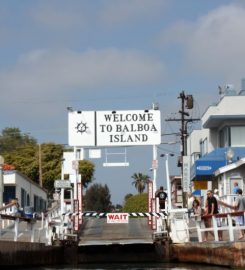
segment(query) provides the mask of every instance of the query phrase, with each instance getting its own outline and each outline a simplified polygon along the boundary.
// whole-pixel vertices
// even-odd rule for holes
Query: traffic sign
[[[129,214],[127,213],[108,213],[107,216],[107,223],[128,223],[129,219]]]

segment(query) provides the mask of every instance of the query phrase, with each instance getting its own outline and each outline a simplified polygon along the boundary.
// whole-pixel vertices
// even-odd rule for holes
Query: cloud
[[[133,21],[138,20],[146,20],[153,17],[162,15],[165,10],[167,6],[168,1],[166,0],[123,0],[125,1],[117,0],[112,1],[110,0],[106,0],[102,8],[99,13],[99,17],[101,21],[107,25],[111,25],[112,27],[116,25],[123,24],[127,24]]]
[[[30,9],[30,14],[34,21],[42,27],[50,30],[64,31],[74,31],[75,29],[90,30],[95,27],[110,29],[114,28],[119,25],[129,25],[133,22],[138,21],[143,21],[158,16],[162,16],[163,12],[166,8],[169,0],[122,0],[106,0],[93,2],[91,1],[83,1],[73,0],[72,5],[67,5],[67,1],[61,0],[52,0],[54,1],[41,2]]]
[[[74,28],[87,26],[87,19],[88,21],[86,5],[81,4],[79,1],[73,0],[72,5],[67,3],[67,1],[59,0],[60,1],[54,0],[52,1],[48,1],[40,2],[36,5],[32,6],[29,11],[29,14],[33,21],[47,30],[48,29],[51,31],[62,31],[60,32],[71,30]]]
[[[201,17],[193,23],[189,22],[179,22],[172,26],[161,34],[161,43],[168,46],[174,43],[182,46],[185,66],[184,68],[188,67],[189,71],[202,73],[212,77],[220,76],[220,78],[236,80],[245,75],[245,56],[244,52],[245,42],[245,9],[243,5],[233,4],[232,5],[222,6],[212,11]]]
[[[82,52],[78,52],[69,50],[35,50],[20,56],[17,62],[11,68],[0,71],[1,98],[0,102],[3,116],[2,127],[7,126],[15,126],[32,133],[33,136],[45,137],[49,141],[64,141],[67,133],[66,126],[66,107],[70,105],[74,101],[74,105],[80,107],[83,103],[83,110],[92,110],[99,104],[89,99],[99,97],[106,97],[100,103],[110,104],[110,96],[107,92],[121,95],[118,89],[126,89],[123,93],[129,96],[133,95],[133,89],[148,87],[152,90],[151,86],[160,82],[166,77],[166,72],[164,64],[154,57],[146,54],[144,52],[132,50],[120,50],[111,48],[111,49],[94,50],[92,49]],[[117,101],[121,102],[120,97]],[[6,121],[4,116],[7,116]]]
[[[0,73],[0,82],[2,89],[13,97],[26,98],[34,95],[36,99],[45,96],[57,96],[57,94],[66,93],[79,88],[81,92],[84,89],[93,89],[99,91],[100,88],[120,85],[129,85],[140,86],[155,83],[160,81],[166,76],[166,72],[164,64],[155,58],[140,51],[132,50],[120,50],[112,48],[110,49],[95,50],[91,49],[84,52],[76,52],[69,50],[52,51],[50,50],[35,50],[21,56],[15,65],[11,68]]]

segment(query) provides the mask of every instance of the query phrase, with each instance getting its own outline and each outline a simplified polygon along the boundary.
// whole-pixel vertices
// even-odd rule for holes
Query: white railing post
[[[35,228],[34,230],[35,226],[31,221],[30,225],[31,233],[31,241],[33,244],[35,237]]]
[[[230,241],[234,241],[234,232],[233,228],[232,219],[231,215],[228,214],[227,216],[228,222],[228,227],[229,235],[229,239]]]
[[[196,225],[198,240],[200,242],[202,242],[202,237],[201,226],[202,220],[201,223],[197,221],[196,220]]]
[[[41,229],[45,228],[44,227],[44,213],[42,211],[41,216]]]
[[[218,235],[218,231],[217,220],[215,216],[212,216],[212,222],[213,226],[214,236],[215,241],[218,241],[219,239]]]
[[[14,241],[16,242],[18,238],[19,230],[19,218],[16,218],[14,224]]]

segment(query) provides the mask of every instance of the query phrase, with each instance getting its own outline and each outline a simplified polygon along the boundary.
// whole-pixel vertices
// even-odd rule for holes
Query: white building
[[[193,190],[201,195],[208,189],[218,188],[221,196],[232,193],[232,188],[235,181],[239,182],[240,189],[241,188],[245,187],[245,168],[243,161],[245,157],[245,91],[241,91],[237,94],[233,89],[226,88],[217,104],[209,106],[201,118],[202,124],[202,129],[193,131],[190,135],[187,141],[187,154],[190,158],[191,168],[191,179],[193,186]]]
[[[32,206],[35,212],[39,212],[45,210],[47,206],[47,191],[39,186],[39,185],[30,179],[19,172],[15,170],[9,171],[4,171],[3,178],[4,185],[3,202],[6,204],[17,197],[20,207],[24,208],[26,206]]]

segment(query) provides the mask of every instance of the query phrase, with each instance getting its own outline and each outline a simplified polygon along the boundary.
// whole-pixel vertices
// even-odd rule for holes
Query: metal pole
[[[73,195],[75,200],[77,200],[77,182],[78,178],[77,165],[77,149],[78,148],[74,147],[74,157],[75,167],[74,165],[75,174],[74,189],[74,193]]]
[[[61,188],[60,198],[61,204],[61,216],[64,212],[64,188]]]
[[[157,189],[156,186],[158,185],[156,185],[157,169],[157,164],[155,164],[155,166],[153,168],[153,198],[155,198],[155,194]],[[157,159],[157,149],[156,145],[153,145],[153,159],[156,163]]]
[[[40,143],[38,144],[39,148],[39,152],[38,150],[39,156],[39,183],[41,187],[43,186],[42,173],[42,152],[41,145]]]
[[[166,154],[165,164],[166,170],[166,176],[167,188],[168,194],[167,198],[168,202],[168,211],[172,209],[171,202],[171,187],[170,182],[169,169],[168,158],[168,154]]]
[[[0,207],[4,206],[3,205],[3,196],[4,188],[3,173],[3,169],[4,159],[1,155],[0,157]]]

